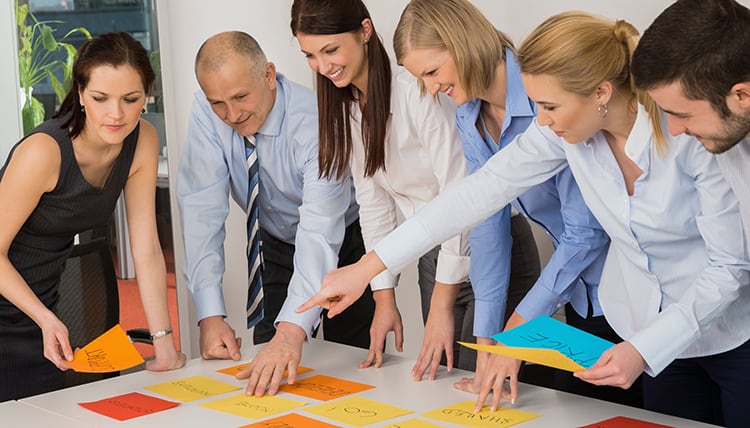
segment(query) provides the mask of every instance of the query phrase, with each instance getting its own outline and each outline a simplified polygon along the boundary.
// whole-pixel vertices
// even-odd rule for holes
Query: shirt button
[[[639,249],[639,245],[638,245],[637,241],[633,241],[632,243],[632,247],[635,249]]]

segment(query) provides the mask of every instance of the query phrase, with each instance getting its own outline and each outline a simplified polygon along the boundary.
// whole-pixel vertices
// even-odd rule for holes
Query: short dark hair
[[[72,70],[72,84],[55,117],[62,117],[71,112],[70,119],[63,124],[64,129],[69,127],[71,138],[77,137],[83,129],[86,118],[85,113],[80,110],[79,90],[85,88],[89,82],[92,70],[97,67],[105,65],[116,67],[129,64],[139,74],[146,94],[149,94],[155,78],[148,53],[142,45],[128,33],[122,32],[110,32],[98,36],[83,43],[79,49]]]
[[[687,98],[708,101],[723,118],[731,115],[725,99],[734,84],[750,80],[750,10],[733,0],[678,0],[660,14],[644,33],[634,53],[631,66],[635,83],[639,89],[648,90],[661,85],[679,82]]]

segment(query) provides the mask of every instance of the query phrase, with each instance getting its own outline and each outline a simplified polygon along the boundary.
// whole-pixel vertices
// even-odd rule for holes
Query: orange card
[[[130,368],[144,362],[144,360],[133,345],[120,325],[118,324],[76,352],[72,361],[67,363],[74,371],[90,373],[105,373],[114,372]]]
[[[135,392],[96,401],[77,404],[89,410],[117,420],[122,421],[154,413],[175,407],[180,403],[165,400]]]
[[[285,392],[303,396],[322,401],[326,401],[370,389],[374,388],[374,386],[359,383],[322,375],[315,375],[304,379],[299,380],[292,385],[287,384],[280,386],[279,390]]]
[[[216,370],[217,372],[234,376],[249,365],[249,363],[244,363],[238,365],[222,369]],[[297,366],[297,375],[307,373],[312,371],[314,369],[302,366]],[[285,379],[288,375],[288,370],[285,370],[283,376]]]
[[[612,418],[581,427],[582,428],[675,428],[670,426],[634,419],[622,416],[619,416]]]
[[[291,413],[286,415],[243,426],[239,428],[275,428],[279,427],[288,428],[340,428],[339,426],[330,424],[294,413]]]

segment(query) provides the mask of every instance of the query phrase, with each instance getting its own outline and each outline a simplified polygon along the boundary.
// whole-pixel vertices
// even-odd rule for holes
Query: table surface
[[[143,388],[147,386],[197,375],[202,375],[244,388],[247,382],[215,371],[241,363],[232,361],[193,359],[183,369],[167,372],[154,372],[142,371],[75,387],[22,399],[18,402],[2,403],[3,426],[9,416],[23,422],[25,426],[41,426],[53,413],[65,417],[53,420],[56,427],[68,427],[68,421],[79,421],[75,426],[124,427],[180,426],[185,427],[239,427],[256,421],[200,407],[202,403],[237,394],[238,391],[181,404],[176,408],[121,422],[84,409],[78,403],[98,400],[132,392],[138,392],[171,400]],[[435,381],[413,382],[409,374],[415,361],[389,354],[381,368],[357,369],[358,363],[366,358],[367,351],[361,349],[315,340],[304,346],[302,365],[312,368],[313,372],[300,375],[299,379],[317,374],[322,374],[376,386],[356,395],[411,410],[411,414],[373,425],[380,426],[399,421],[416,418],[444,426],[458,426],[422,417],[421,413],[468,400],[475,400],[475,395],[454,390],[451,384],[472,373],[459,370],[447,371],[442,367]],[[574,427],[590,424],[617,416],[623,416],[683,428],[712,426],[696,422],[526,384],[521,384],[519,398],[513,408],[542,415],[517,426],[525,428]],[[312,405],[322,403],[316,400],[280,392],[281,397],[305,401]],[[243,361],[248,362],[260,347],[243,348]],[[334,424],[342,424],[305,412],[303,407],[293,411],[298,413]],[[36,412],[28,412],[33,407],[37,407]]]

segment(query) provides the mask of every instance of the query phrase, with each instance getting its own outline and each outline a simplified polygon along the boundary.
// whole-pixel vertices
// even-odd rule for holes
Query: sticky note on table
[[[475,401],[466,401],[421,414],[423,416],[441,421],[464,426],[481,427],[510,427],[530,420],[539,417],[540,415],[515,409],[505,408],[499,408],[494,412],[490,412],[490,405],[485,405],[479,413],[473,413]]]
[[[442,428],[442,426],[419,419],[415,418],[397,422],[390,424],[384,425],[379,428]]]
[[[510,330],[494,335],[493,339],[506,346],[479,345],[460,343],[470,348],[570,371],[579,371],[590,367],[598,360],[603,352],[613,346],[613,343],[546,316],[541,316]]]
[[[282,416],[265,420],[261,422],[245,425],[239,428],[342,428],[339,426],[330,424],[294,413],[290,413]]]
[[[361,397],[356,396],[339,400],[332,402],[304,408],[304,411],[347,424],[357,426],[362,426],[379,422],[405,415],[413,412],[412,411],[385,404],[377,401],[371,400]]]
[[[281,391],[303,396],[322,401],[326,401],[374,388],[374,386],[332,377],[324,375],[316,375],[297,381],[292,385],[286,384],[280,386],[279,390]]]
[[[81,406],[89,410],[117,420],[122,421],[158,412],[178,406],[180,403],[168,401],[136,392],[121,395],[92,402],[78,403]]]
[[[216,370],[217,372],[234,376],[249,365],[249,363],[245,363],[233,366],[222,369]],[[297,366],[297,375],[303,374],[305,373],[312,372],[314,369],[302,366]],[[285,379],[288,375],[288,370],[285,370],[283,376]]]
[[[104,373],[115,372],[133,367],[144,362],[143,358],[138,352],[120,325],[118,324],[80,349],[75,353],[72,361],[67,363],[75,372],[96,373]]]
[[[303,406],[308,403],[283,398],[276,396],[267,396],[260,397],[248,396],[245,393],[212,401],[201,404],[201,406],[207,408],[251,419],[260,419]]]
[[[235,391],[240,389],[240,387],[222,382],[203,376],[195,376],[153,385],[145,387],[145,389],[185,402],[197,400],[229,392]]]
[[[582,428],[673,428],[675,427],[639,420],[621,416],[612,418],[581,427]]]

